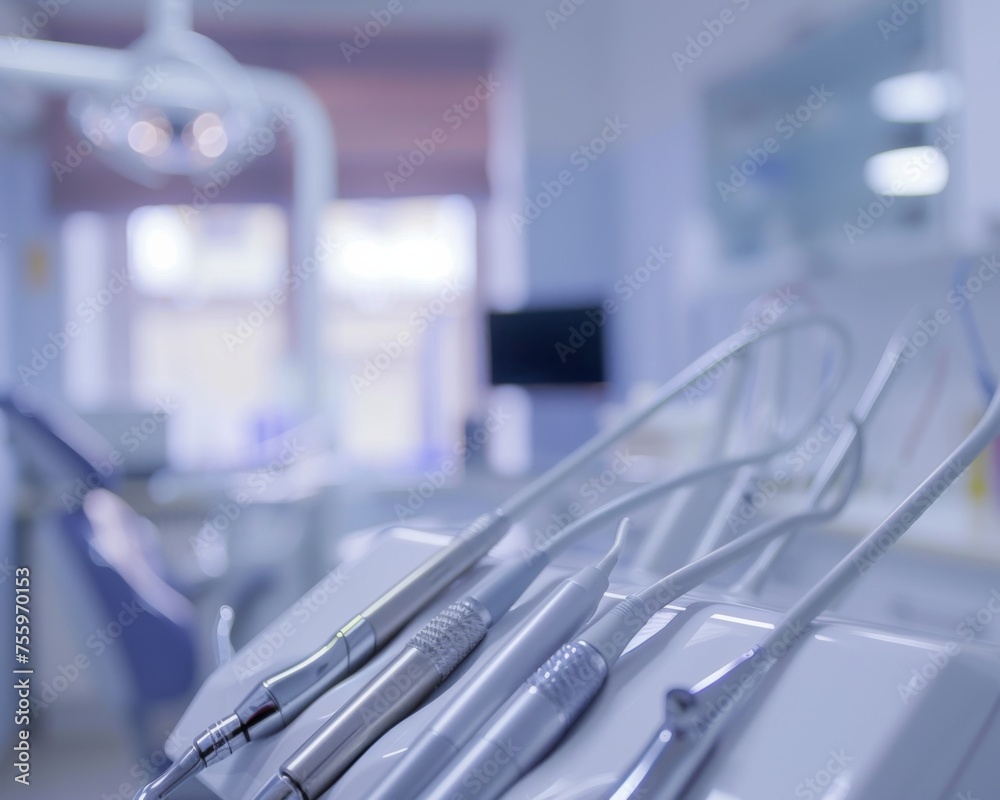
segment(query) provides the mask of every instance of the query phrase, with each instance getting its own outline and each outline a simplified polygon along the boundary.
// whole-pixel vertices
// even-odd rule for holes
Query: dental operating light
[[[205,176],[216,164],[243,157],[239,151],[265,123],[260,99],[247,70],[216,42],[190,29],[190,0],[159,0],[151,5],[146,33],[125,51],[129,61],[128,78],[106,86],[79,91],[71,96],[66,110],[73,125],[95,145],[95,152],[109,167],[148,187],[162,184],[165,175]],[[267,152],[262,136],[262,140],[256,156]],[[273,136],[265,142],[273,148]]]

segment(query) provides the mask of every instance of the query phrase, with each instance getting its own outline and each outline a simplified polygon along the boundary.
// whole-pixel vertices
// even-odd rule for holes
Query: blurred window
[[[465,196],[341,201],[331,204],[320,233],[335,242],[335,254],[325,264],[322,282],[314,288],[323,292],[321,343],[326,365],[325,390],[332,403],[341,448],[361,468],[410,470],[434,466],[455,449],[472,405],[474,383],[475,209]],[[263,454],[262,445],[302,420],[294,419],[292,303],[276,305],[271,313],[248,318],[270,289],[280,286],[287,259],[287,225],[284,210],[272,204],[213,205],[194,215],[174,206],[141,207],[128,216],[127,231],[132,303],[129,308],[129,382],[133,402],[151,406],[167,395],[181,407],[170,421],[170,452],[175,467],[194,469],[228,468],[252,463]]]
[[[171,459],[179,468],[224,468],[253,461],[257,444],[290,426],[282,390],[289,357],[288,308],[279,305],[244,334],[239,327],[255,309],[253,303],[279,284],[287,258],[285,213],[276,205],[214,205],[194,214],[173,206],[142,207],[130,213],[127,226],[129,269],[133,293],[129,325],[131,399],[141,405],[154,405],[159,397],[169,396],[180,408],[169,421]],[[239,347],[233,345],[232,335],[240,336]]]
[[[475,337],[474,320],[476,231],[474,206],[463,196],[337,202],[331,207],[323,231],[337,243],[336,255],[327,262],[325,281],[324,351],[337,366],[336,399],[346,424],[342,427],[343,447],[360,463],[375,467],[431,468],[453,453],[472,405],[475,380]]]

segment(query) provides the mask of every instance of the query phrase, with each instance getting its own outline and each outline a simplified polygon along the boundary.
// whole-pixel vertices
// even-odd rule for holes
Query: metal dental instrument
[[[627,646],[652,615],[764,541],[803,524],[828,520],[837,514],[847,502],[856,479],[860,457],[860,439],[855,443],[852,476],[837,502],[827,509],[810,511],[767,523],[670,575],[635,596],[630,596],[589,625],[580,635],[556,651],[510,699],[504,709],[485,727],[424,796],[421,800],[495,800],[549,752],[591,703]]]
[[[329,788],[361,753],[382,734],[414,710],[457,666],[479,643],[550,560],[544,551],[536,550],[529,559],[508,562],[498,567],[464,598],[452,604],[417,633],[398,656],[364,687],[290,758],[282,766],[279,771],[255,796],[255,800],[314,800]],[[594,585],[597,597],[592,601],[595,608],[607,584],[607,574],[617,561],[628,527],[627,517],[619,525],[614,546],[598,567],[588,567],[579,580]]]
[[[367,662],[377,649],[385,645],[439,591],[486,553],[507,531],[510,522],[501,512],[481,516],[464,530],[450,543],[340,629],[317,651],[297,664],[262,681],[249,693],[232,714],[206,729],[171,767],[139,792],[134,800],[162,800],[180,784],[206,767],[224,759],[250,742],[276,733],[286,726],[323,693]]]
[[[697,770],[704,762],[732,715],[745,704],[780,657],[790,651],[792,645],[806,633],[816,618],[879,559],[991,443],[1000,433],[1000,393],[996,390],[986,412],[970,434],[882,523],[856,545],[829,573],[792,608],[764,641],[737,662],[716,674],[707,685],[689,690],[673,690],[668,695],[668,713],[665,725],[611,798],[615,800],[677,800]],[[730,697],[731,703],[724,706],[711,701],[720,692],[738,687],[743,691]]]
[[[508,531],[511,520],[543,497],[553,486],[623,436],[634,430],[680,393],[719,364],[736,357],[762,339],[801,328],[817,328],[829,330],[847,353],[851,339],[842,325],[831,318],[820,316],[779,322],[763,331],[742,330],[723,340],[668,381],[644,407],[587,442],[515,494],[493,513],[484,514],[465,528],[448,544],[359,614],[350,619],[313,655],[256,685],[232,714],[207,728],[171,767],[139,792],[134,800],[162,800],[177,786],[206,767],[224,759],[247,744],[282,730],[317,698],[366,663],[434,598],[440,591],[484,556]]]
[[[682,486],[737,469],[746,464],[768,459],[800,438],[814,421],[811,415],[791,436],[763,451],[700,467],[627,493],[566,527],[525,559],[501,565],[465,598],[456,602],[435,617],[409,643],[403,653],[355,695],[281,767],[280,774],[267,784],[254,800],[275,800],[282,797],[314,799],[334,782],[370,744],[412,711],[471,651],[552,559],[596,524]],[[412,676],[415,670],[424,674],[423,682],[410,681],[410,690],[381,705],[377,714],[370,709],[370,699],[384,688],[398,683],[401,670]],[[817,416],[830,397],[823,395],[813,414]],[[453,646],[455,640],[463,643],[460,649]],[[412,654],[414,649],[421,651],[422,657]],[[298,794],[286,794],[292,786]],[[424,663],[414,668],[414,659]]]
[[[876,368],[852,412],[852,417],[863,426],[872,414],[898,370],[900,355],[907,342],[902,324],[887,344]],[[807,501],[810,505],[818,504],[832,485],[841,467],[844,456],[853,443],[857,430],[854,426],[846,426],[833,444],[829,458],[825,460],[810,486]],[[735,594],[749,593],[754,594],[759,592],[770,569],[790,542],[795,533],[791,533],[768,544],[744,575],[732,589]]]
[[[655,573],[666,574],[712,551],[721,543],[728,528],[731,511],[745,499],[743,490],[752,481],[757,472],[749,467],[733,479],[701,483],[672,499],[640,543],[636,561]],[[735,364],[723,393],[707,452],[723,456],[735,427],[734,422],[740,415],[737,409],[742,392],[760,392],[761,386],[773,386],[773,391],[752,402],[751,407],[762,406],[765,413],[754,428],[769,423],[775,437],[781,433],[785,409],[789,408],[790,381],[792,374],[789,337],[782,337],[770,351],[745,355]],[[850,364],[850,357],[839,357],[835,348],[825,352],[820,387],[829,382],[839,383]],[[773,291],[757,297],[743,313],[744,324],[751,324],[781,296]],[[765,372],[774,373],[773,377],[761,378],[762,366]],[[815,303],[805,297],[810,309],[816,311]]]
[[[744,504],[746,497],[756,489],[756,483],[765,474],[767,465],[763,462],[741,468],[734,477],[721,499],[716,500],[714,513],[710,517],[699,538],[691,555],[685,562],[704,557],[724,543],[727,537],[733,539],[732,514]],[[768,383],[774,380],[776,397],[767,403],[762,416],[766,435],[772,440],[779,435],[783,421],[782,409],[786,408],[788,395],[787,376],[789,369],[786,365],[790,363],[789,342],[787,338],[777,342],[779,352],[770,354],[772,358],[765,360],[764,353],[756,354],[758,362],[764,362],[757,365],[754,383]],[[752,386],[757,393],[761,391],[761,386]],[[776,380],[766,373],[776,373]],[[767,378],[760,379],[761,374],[767,374]]]
[[[562,642],[577,632],[595,612],[608,587],[610,572],[624,542],[627,529],[627,518],[621,522],[613,550],[596,566],[587,567],[563,582],[525,621],[510,641],[503,646],[462,690],[450,698],[445,708],[413,742],[393,769],[367,796],[367,800],[414,800],[431,780],[449,763],[518,686]]]
[[[824,408],[836,385],[836,380],[822,392],[812,413],[794,434],[765,451],[702,467],[626,494],[572,524],[529,555],[528,559],[501,565],[466,597],[456,602],[432,619],[407,645],[403,652],[358,692],[279,768],[278,772],[256,796],[254,800],[279,800],[283,798],[313,800],[330,787],[373,742],[418,706],[483,639],[488,631],[559,552],[566,549],[593,524],[680,486],[773,456],[801,437]]]
[[[666,698],[666,722],[648,746],[625,779],[609,800],[651,799],[657,796],[653,792],[674,792],[679,778],[685,782],[690,778],[692,773],[682,768],[691,751],[690,746],[697,739],[700,732],[708,723],[705,711],[725,708],[725,700],[730,698],[726,690],[741,682],[752,682],[759,667],[760,646],[755,646],[726,666],[688,690],[675,689],[668,692]]]

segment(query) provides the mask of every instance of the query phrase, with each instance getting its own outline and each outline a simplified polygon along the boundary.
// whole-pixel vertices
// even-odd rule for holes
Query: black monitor
[[[490,313],[489,318],[491,381],[493,385],[511,384],[538,385],[592,384],[605,382],[604,331],[608,315],[599,305],[567,308],[534,309],[510,313]]]

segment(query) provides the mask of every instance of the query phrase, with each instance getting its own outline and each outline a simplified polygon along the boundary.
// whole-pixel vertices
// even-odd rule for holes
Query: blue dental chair
[[[197,673],[195,606],[168,580],[155,527],[113,492],[120,482],[116,471],[108,468],[109,445],[76,416],[33,395],[0,396],[0,407],[23,486],[32,496],[29,527],[20,561],[53,571],[74,630],[82,631],[79,651],[92,657],[96,667],[92,671],[101,689],[126,717],[140,752],[149,753],[161,746],[161,732],[149,730],[156,708],[187,697],[194,689]]]

